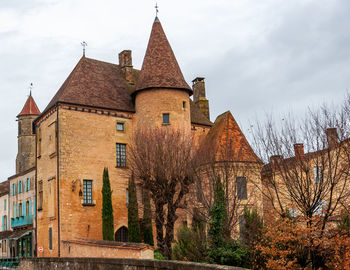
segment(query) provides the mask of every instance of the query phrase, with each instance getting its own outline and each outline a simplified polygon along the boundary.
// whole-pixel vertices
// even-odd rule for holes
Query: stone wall
[[[80,240],[62,241],[61,254],[64,257],[84,257],[91,258],[89,257],[110,258],[123,258],[146,259],[154,259],[154,248],[146,244],[140,243],[131,243],[127,242],[125,243],[112,241],[92,240],[86,239],[84,240]]]
[[[74,270],[82,269],[87,270],[93,270],[97,269],[102,270],[111,270],[109,269],[120,270],[128,269],[137,270],[145,269],[152,270],[164,270],[168,269],[185,270],[212,270],[216,269],[229,270],[243,270],[242,268],[226,266],[202,264],[197,263],[174,261],[143,260],[133,259],[114,259],[92,258],[37,258],[33,259],[25,259],[21,261],[19,269],[22,270],[48,270],[52,269],[59,270],[67,269]]]

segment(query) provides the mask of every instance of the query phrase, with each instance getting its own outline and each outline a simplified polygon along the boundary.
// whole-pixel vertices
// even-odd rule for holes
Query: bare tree
[[[310,221],[314,216],[318,217],[321,232],[323,232],[331,218],[338,214],[340,209],[347,205],[350,193],[348,187],[350,179],[349,171],[350,167],[349,126],[349,111],[346,105],[339,109],[324,105],[318,110],[309,110],[304,118],[298,122],[291,117],[285,117],[281,124],[276,123],[270,116],[264,124],[255,123],[253,135],[254,146],[257,153],[265,162],[269,162],[263,169],[262,174],[263,188],[261,192],[271,208],[284,217],[291,208],[298,210],[303,217]],[[349,104],[349,97],[345,102]]]
[[[184,197],[188,192],[190,184],[193,182],[192,161],[192,150],[190,138],[184,136],[181,131],[173,129],[167,127],[166,129],[155,128],[136,131],[134,135],[134,142],[130,149],[130,170],[134,172],[136,178],[142,183],[145,188],[149,189],[155,209],[155,219],[157,239],[157,246],[162,254],[170,260],[171,254],[171,245],[174,239],[174,225],[178,217],[176,212],[181,207]]]

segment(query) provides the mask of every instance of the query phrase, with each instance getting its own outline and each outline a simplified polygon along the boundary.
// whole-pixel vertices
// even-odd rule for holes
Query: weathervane
[[[155,7],[156,11],[156,18],[158,14],[158,11],[159,13],[157,2]]]
[[[85,51],[87,45],[88,45],[84,40],[82,43],[81,41],[82,48],[83,46],[83,55],[85,58]]]
[[[30,95],[28,96],[31,96],[32,95],[33,83],[30,83],[29,89],[30,91]]]

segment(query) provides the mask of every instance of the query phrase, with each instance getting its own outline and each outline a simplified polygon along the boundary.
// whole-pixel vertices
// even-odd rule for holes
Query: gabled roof
[[[192,94],[192,90],[186,82],[170,45],[164,32],[161,24],[158,18],[156,16],[152,29],[148,45],[138,81],[136,85],[136,92],[142,90],[152,88],[171,88],[185,90]]]
[[[30,115],[40,115],[40,112],[31,94],[30,94],[24,106],[21,111],[17,116],[17,117],[21,116]]]
[[[45,111],[51,108],[57,102],[63,102],[96,107],[120,110],[123,111],[134,111],[129,88],[124,78],[119,65],[104,62],[88,58],[83,56],[46,108]]]
[[[213,149],[216,154],[216,159],[220,161],[230,161],[251,162],[255,162],[262,163],[249,144],[243,133],[239,127],[237,123],[233,117],[230,111],[228,111],[218,116],[214,123],[214,126],[211,128],[206,137],[206,143]]]

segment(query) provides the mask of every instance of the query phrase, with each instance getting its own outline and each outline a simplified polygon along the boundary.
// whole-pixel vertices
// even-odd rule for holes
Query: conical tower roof
[[[206,137],[206,142],[210,147],[216,155],[216,159],[219,161],[232,161],[260,163],[262,162],[254,152],[240,128],[229,110],[217,117],[213,126],[208,133]]]
[[[40,115],[40,112],[31,94],[31,92],[24,106],[21,111],[17,116],[18,117],[28,115]]]
[[[191,96],[192,90],[186,82],[170,45],[164,32],[161,24],[158,18],[156,16],[152,29],[148,45],[139,78],[137,83],[135,92],[146,89],[155,88],[170,88],[188,91]]]

